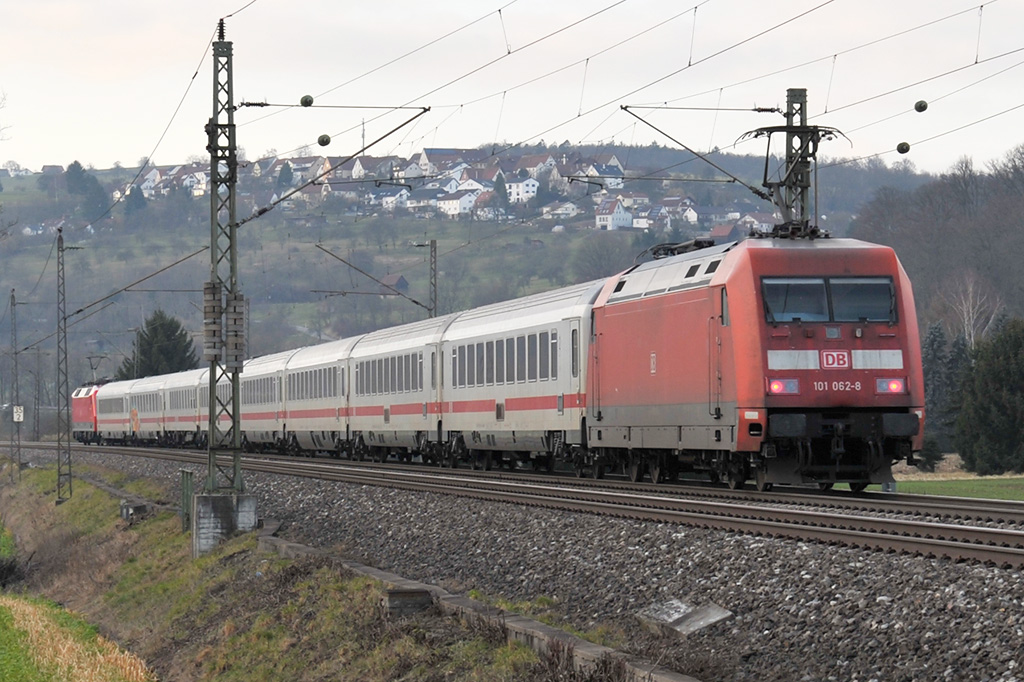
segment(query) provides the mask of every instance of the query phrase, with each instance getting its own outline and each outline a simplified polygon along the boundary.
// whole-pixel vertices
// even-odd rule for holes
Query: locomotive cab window
[[[789,322],[798,321],[809,322],[830,320],[824,278],[763,278],[762,286],[767,322]]]
[[[855,277],[809,278],[762,278],[762,292],[766,318],[769,323],[790,322],[855,322],[860,321],[895,322],[895,294],[891,278],[885,277]]]
[[[829,284],[835,321],[850,321],[895,322],[895,298],[891,279],[883,276],[873,278],[830,278]]]

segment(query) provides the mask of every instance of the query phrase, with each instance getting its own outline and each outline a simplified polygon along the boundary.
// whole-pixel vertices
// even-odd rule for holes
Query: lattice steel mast
[[[70,397],[68,373],[67,322],[66,317],[64,243],[62,228],[58,228],[57,247],[58,256],[57,261],[57,303],[58,307],[57,360],[58,366],[57,389],[57,413],[58,417],[57,440],[58,477],[57,484],[57,505],[67,501],[72,495],[72,479],[70,438],[71,434],[69,413],[70,407]]]
[[[232,43],[225,40],[224,20],[220,20],[214,44],[213,115],[206,127],[211,163],[211,277],[204,287],[204,360],[210,363],[209,382],[208,467],[205,489],[209,492],[220,490],[244,491],[241,469],[240,410],[240,375],[245,354],[244,331],[244,299],[239,290],[236,239],[236,196],[237,162],[233,96]],[[231,456],[231,467],[218,463],[218,455]]]

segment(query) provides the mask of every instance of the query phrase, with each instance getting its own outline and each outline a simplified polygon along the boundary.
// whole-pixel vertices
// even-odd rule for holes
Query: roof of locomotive
[[[444,335],[445,340],[458,340],[485,334],[493,334],[557,322],[567,318],[586,315],[607,280],[602,279],[497,303],[459,313]]]
[[[726,244],[714,246],[643,263],[612,278],[617,280],[614,290],[609,294],[606,302],[610,304],[658,294],[705,286],[709,283],[719,264],[724,259],[724,254],[736,246],[738,242],[731,242]]]
[[[853,239],[767,239],[748,239],[693,251],[667,258],[646,262],[619,275],[615,287],[608,296],[606,302],[612,304],[630,300],[709,285],[714,277],[726,273],[735,259],[730,254],[740,255],[748,251],[757,252],[765,250],[810,251],[825,254],[856,249],[891,252],[889,247]]]

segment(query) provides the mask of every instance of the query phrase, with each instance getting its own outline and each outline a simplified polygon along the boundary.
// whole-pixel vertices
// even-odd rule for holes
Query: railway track
[[[995,519],[1017,524],[1024,515],[1024,505],[1012,502],[955,498],[938,499],[916,495],[815,495],[803,492],[763,494],[749,491],[725,491],[700,488],[696,494],[679,495],[681,487],[647,486],[615,481],[584,481],[520,475],[510,472],[475,472],[348,462],[342,467],[335,460],[253,457],[243,457],[243,467],[250,471],[455,495],[556,509],[802,540],[1013,567],[1024,566],[1024,530],[946,523],[933,519],[945,517]],[[114,453],[198,464],[207,463],[206,453],[142,448],[104,448]],[[857,511],[898,514],[903,518],[861,515]],[[81,452],[97,452],[96,447],[82,448]]]

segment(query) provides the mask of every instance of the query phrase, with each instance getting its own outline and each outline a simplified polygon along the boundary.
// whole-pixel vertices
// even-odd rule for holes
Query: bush
[[[932,438],[925,438],[923,447],[916,462],[915,466],[922,471],[929,472],[935,472],[937,464],[943,460],[943,454],[937,440]]]

